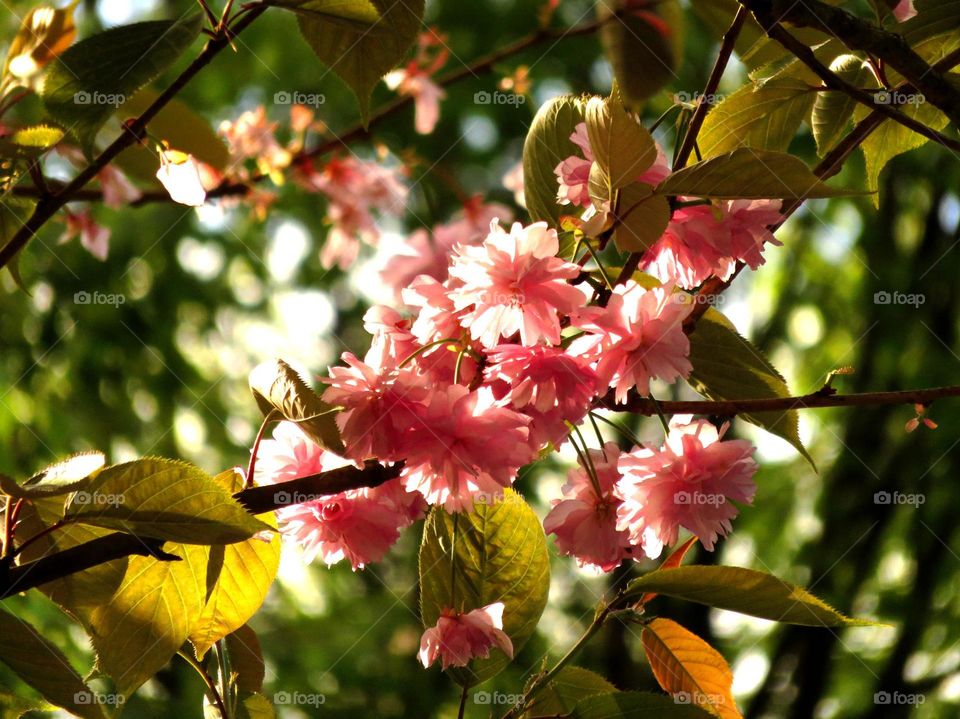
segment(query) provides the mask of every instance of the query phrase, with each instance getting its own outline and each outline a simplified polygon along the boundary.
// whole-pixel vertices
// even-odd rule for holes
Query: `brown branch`
[[[840,39],[850,50],[865,52],[883,60],[886,65],[894,69],[923,94],[930,103],[944,112],[955,125],[960,125],[960,91],[942,71],[933,68],[917,53],[913,50],[901,35],[887,31],[857,17],[847,11],[818,0],[739,0],[741,5],[750,9],[764,29],[784,21],[799,27],[813,28]]]
[[[612,16],[562,30],[546,28],[541,28],[526,35],[509,44],[486,55],[471,64],[445,74],[436,80],[438,85],[445,88],[465,79],[492,71],[497,64],[548,40],[559,40],[592,34],[605,23],[612,20],[617,16]],[[353,142],[370,138],[375,126],[413,105],[413,96],[399,96],[372,114],[367,125],[359,123],[309,149],[305,149],[293,155],[288,169],[348,146]],[[243,181],[226,181],[207,192],[207,199],[242,196],[249,192],[252,185],[262,183],[271,176],[266,173],[258,173]],[[169,194],[163,191],[149,191],[128,205],[134,207],[152,203],[172,203]],[[68,201],[102,201],[104,195],[98,190],[73,191]],[[14,195],[32,197],[43,197],[38,187],[18,187],[13,190]]]
[[[63,188],[54,194],[41,196],[30,218],[0,250],[0,268],[6,266],[19,251],[34,237],[41,227],[77,193],[95,178],[97,174],[124,150],[138,142],[144,137],[147,125],[189,82],[196,75],[212,61],[215,56],[230,44],[230,38],[240,33],[268,8],[264,5],[257,5],[241,17],[233,27],[208,41],[201,53],[139,117],[124,127],[123,133]]]
[[[931,405],[935,400],[960,396],[960,385],[935,388],[886,392],[860,393],[842,395],[827,387],[816,392],[801,396],[721,401],[706,400],[688,401],[654,401],[637,395],[631,395],[625,404],[615,404],[612,393],[603,398],[598,406],[608,409],[650,416],[658,415],[657,405],[664,415],[693,414],[727,416],[760,412],[839,407],[872,406],[907,404]]]

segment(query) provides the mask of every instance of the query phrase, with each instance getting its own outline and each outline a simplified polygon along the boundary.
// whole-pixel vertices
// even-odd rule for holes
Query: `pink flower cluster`
[[[502,618],[505,604],[498,602],[465,613],[447,609],[441,614],[436,625],[426,630],[422,636],[420,649],[418,656],[424,667],[430,667],[439,657],[443,669],[466,666],[473,658],[488,658],[491,648],[498,648],[509,657],[513,658],[513,645],[511,639],[503,630]]]
[[[470,508],[477,494],[496,495],[513,482],[520,468],[534,459],[545,446],[558,446],[566,440],[570,426],[582,421],[595,399],[609,384],[621,398],[633,387],[646,394],[652,379],[674,380],[689,373],[688,343],[681,324],[692,306],[676,301],[669,286],[648,290],[631,282],[616,292],[607,307],[586,308],[587,295],[571,283],[581,268],[557,257],[559,237],[543,223],[504,229],[494,220],[481,244],[456,244],[444,280],[421,274],[401,292],[405,304],[418,312],[410,319],[389,308],[375,307],[364,318],[374,340],[363,361],[350,353],[343,354],[344,366],[331,368],[323,400],[342,409],[337,418],[348,458],[358,462],[371,458],[405,462],[401,478],[407,490],[420,492],[428,503],[454,511]],[[563,327],[584,331],[568,350],[561,344]]]
[[[590,450],[588,463],[571,472],[562,499],[556,501],[544,524],[547,532],[554,533],[561,552],[575,557],[580,565],[610,571],[624,559],[645,555],[652,558],[659,556],[663,546],[676,543],[680,526],[693,533],[708,550],[713,550],[718,537],[727,535],[738,511],[733,502],[751,504],[756,490],[753,478],[757,468],[751,443],[743,440],[721,441],[727,426],[718,431],[706,420],[690,421],[690,417],[678,418],[671,425],[663,447],[637,447],[631,452],[622,454],[613,443],[606,444],[602,450]]]

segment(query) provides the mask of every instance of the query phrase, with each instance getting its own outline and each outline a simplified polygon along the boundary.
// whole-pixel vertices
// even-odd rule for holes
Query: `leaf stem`
[[[201,663],[186,651],[181,650],[176,653],[188,662],[188,664],[196,670],[204,682],[208,696],[216,705],[222,719],[230,719],[222,697],[219,692],[215,683]]]

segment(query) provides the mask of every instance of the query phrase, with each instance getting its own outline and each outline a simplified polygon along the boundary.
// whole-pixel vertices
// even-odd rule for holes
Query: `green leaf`
[[[265,416],[274,410],[287,420],[295,423],[320,446],[341,455],[344,449],[335,419],[337,410],[324,402],[306,383],[298,373],[282,360],[278,359],[260,364],[250,372],[249,385],[258,405]]]
[[[916,133],[893,120],[884,120],[861,144],[866,162],[867,189],[875,193],[879,188],[879,176],[886,165],[896,156],[918,148],[928,143],[929,139]],[[941,130],[949,124],[949,118],[932,105],[919,100],[919,96],[913,95],[913,99],[918,101],[898,106],[901,112],[935,130]],[[854,113],[857,120],[863,119],[870,111],[860,105]],[[873,196],[874,206],[879,207],[879,193]]]
[[[104,466],[106,459],[103,453],[95,450],[77,453],[46,468],[27,480],[22,485],[0,474],[0,490],[14,498],[34,498],[67,494],[76,490],[92,479],[95,474]]]
[[[843,91],[825,90],[818,93],[812,110],[811,124],[819,155],[824,156],[836,143],[841,137],[853,115],[858,102]],[[855,55],[845,54],[836,58],[830,67],[833,72],[855,87],[868,89],[871,84],[876,86],[875,77],[867,62]]]
[[[4,719],[19,719],[25,716],[35,716],[32,712],[53,711],[56,707],[45,702],[33,701],[11,694],[6,691],[0,690],[0,716]]]
[[[365,124],[369,116],[369,102],[372,91],[381,78],[403,60],[422,28],[425,0],[370,0],[382,16],[370,27],[353,29],[340,23],[328,22],[329,18],[300,14],[298,20],[302,35],[320,59],[352,89],[358,100],[361,117]]]
[[[960,43],[960,0],[916,0],[917,15],[901,25],[899,29],[908,45],[929,63],[934,64],[958,48]]]
[[[504,602],[503,628],[512,641],[516,654],[532,635],[546,604],[549,585],[549,560],[544,532],[537,516],[520,495],[511,489],[505,489],[503,495],[486,504],[476,504],[473,510],[452,515],[439,508],[434,508],[426,523],[420,552],[421,615],[425,627],[433,627],[444,609],[466,612],[497,602]],[[450,670],[451,675],[461,686],[470,686],[497,675],[510,661],[499,649],[493,649],[489,658],[473,661],[468,667]]]
[[[265,673],[265,665],[259,640],[255,632],[247,625],[243,625],[225,637],[225,644],[230,659],[231,671],[236,675],[235,684],[237,689],[242,693],[255,693],[262,689]]]
[[[600,34],[606,55],[626,104],[635,109],[665,86],[679,79],[677,70],[683,58],[684,30],[684,14],[679,2],[674,0],[656,3],[635,12],[622,13],[624,6],[620,0],[602,0],[597,6],[597,15],[602,24]],[[620,10],[620,17],[613,17]]]
[[[151,21],[113,28],[86,39],[69,48],[48,69],[41,94],[45,106],[54,118],[76,136],[87,155],[91,154],[97,133],[106,120],[139,89],[156,78],[176,61],[198,36],[203,24],[203,16],[198,13],[178,21]]]
[[[77,700],[79,696],[90,697],[90,690],[59,649],[40,635],[33,627],[18,617],[0,609],[0,661],[27,684],[40,693],[45,700],[85,719],[99,719],[105,716],[101,705]]]
[[[272,528],[245,511],[232,495],[207,474],[187,463],[158,458],[147,458],[105,468],[83,491],[75,493],[67,505],[65,516],[70,520],[153,538],[190,544],[228,544],[245,540],[257,533]]]
[[[372,29],[382,16],[381,12],[371,0],[268,0],[267,4],[299,14],[310,17],[314,17],[333,23],[340,23],[361,31]]]
[[[571,715],[571,719],[620,719],[624,718],[647,719],[655,717],[659,719],[710,719],[713,715],[691,704],[682,704],[670,697],[659,694],[640,692],[617,692],[596,696],[592,696],[579,702]]]
[[[20,198],[7,194],[0,206],[0,246],[6,245],[26,222],[32,214],[36,206],[36,201],[25,198]],[[24,170],[20,163],[6,163],[0,160],[0,192],[4,192],[15,183]],[[18,265],[20,252],[17,252],[6,266],[18,288],[27,293],[20,274]]]
[[[566,666],[542,689],[528,705],[523,717],[529,719],[536,717],[569,715],[583,698],[604,694],[617,693],[616,687],[599,674],[576,666]]]
[[[19,129],[11,135],[10,141],[18,146],[35,151],[43,151],[53,147],[63,139],[64,131],[60,128],[42,124]]]
[[[687,566],[656,570],[630,582],[627,595],[631,597],[651,592],[782,623],[821,627],[871,625],[875,623],[848,618],[805,590],[769,574],[739,567],[719,566]]]
[[[659,240],[669,223],[671,215],[670,205],[666,197],[655,193],[651,186],[640,183],[633,183],[620,191],[618,213],[622,220],[617,226],[613,238],[618,250],[622,252],[644,252]]]
[[[817,96],[817,92],[805,82],[791,78],[785,78],[768,81],[756,86],[750,83],[728,96],[708,113],[697,139],[698,147],[703,158],[710,158],[744,147],[785,152],[803,121],[813,106]]]
[[[846,196],[858,193],[852,191],[832,188],[818,179],[803,161],[789,154],[743,148],[687,167],[671,175],[658,186],[657,192],[666,195],[724,199],[807,199]]]
[[[276,716],[274,708],[270,701],[264,695],[257,693],[253,693],[242,698],[237,708],[237,719],[272,719]]]
[[[276,575],[280,558],[280,535],[274,531],[267,541],[258,537],[227,545],[215,545],[209,548],[209,561],[207,578],[208,596],[203,612],[188,636],[195,647],[197,658],[202,658],[215,642],[241,628],[259,610]],[[243,488],[244,482],[240,474],[230,469],[213,478],[231,495]],[[264,518],[270,527],[276,529],[276,520],[271,513]]]
[[[611,189],[618,189],[631,183],[654,163],[658,154],[652,135],[639,124],[638,120],[624,109],[617,94],[609,98],[591,97],[587,102],[585,110],[585,121],[595,161],[608,175]]]
[[[769,362],[759,349],[740,335],[725,316],[711,308],[698,322],[690,338],[690,361],[694,367],[688,380],[695,390],[712,400],[757,399],[792,396],[782,375]],[[798,414],[795,409],[782,412],[742,413],[740,417],[788,441],[813,465],[813,461],[800,440],[798,426]]]
[[[108,601],[92,610],[85,622],[98,657],[97,668],[111,677],[118,693],[128,696],[170,661],[186,640],[202,611],[206,596],[207,562],[208,549],[196,545],[166,544],[164,550],[182,557],[182,561],[161,561],[151,557],[133,556],[128,558],[128,565],[120,586]]]
[[[555,228],[564,209],[556,202],[559,186],[554,170],[562,161],[573,155],[581,156],[580,148],[569,139],[578,124],[585,121],[585,102],[580,98],[572,96],[560,96],[549,101],[540,108],[533,120],[525,139],[523,152],[524,188],[527,209],[533,221],[545,221]]]
[[[194,111],[185,103],[175,98],[166,104],[146,127],[151,134],[168,142],[172,148],[189,154],[220,171],[225,170],[230,162],[229,150],[207,120]],[[157,185],[156,173],[160,166],[159,155],[146,147],[134,146],[123,151],[115,161],[127,174],[143,182]],[[153,88],[144,88],[131,97],[115,114],[120,121],[141,115],[160,95]]]

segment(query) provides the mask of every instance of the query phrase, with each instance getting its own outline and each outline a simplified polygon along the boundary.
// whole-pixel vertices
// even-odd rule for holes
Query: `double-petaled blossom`
[[[106,260],[109,250],[110,229],[96,223],[89,209],[75,212],[65,211],[66,229],[59,239],[61,244],[69,241],[75,237],[79,237],[81,245],[96,258],[102,261]]]
[[[184,205],[198,207],[204,205],[206,198],[206,191],[203,185],[197,160],[191,155],[175,150],[163,150],[160,154],[161,165],[156,174],[157,178],[167,191],[173,201]]]
[[[347,559],[355,570],[380,559],[399,537],[399,530],[420,518],[426,506],[420,494],[405,491],[399,480],[393,480],[375,488],[366,488],[308,498],[289,495],[283,499],[294,502],[275,511],[283,537],[303,547],[305,560],[309,562],[318,556],[328,565]],[[273,438],[262,441],[259,448],[256,469],[257,480],[262,484],[274,484],[334,469],[347,463],[344,459],[325,451],[311,440],[293,423],[283,422],[273,431]]]
[[[642,396],[648,394],[650,381],[656,379],[671,382],[687,377],[692,368],[688,358],[690,345],[682,324],[693,308],[686,295],[673,292],[669,285],[647,289],[630,280],[614,289],[606,307],[585,307],[571,318],[572,324],[588,332],[570,345],[569,352],[594,359],[597,373],[602,381],[615,388],[615,398],[618,403],[625,399],[629,390],[635,387]]]
[[[690,417],[675,417],[665,443],[661,448],[639,447],[619,458],[618,467],[623,477],[617,485],[616,494],[623,500],[618,509],[618,528],[629,532],[631,541],[636,543],[651,533],[666,546],[677,541],[679,527],[684,527],[698,537],[706,549],[712,550],[718,537],[727,535],[731,529],[731,521],[739,512],[732,502],[752,503],[756,488],[753,477],[758,467],[752,456],[754,447],[746,440],[722,440],[727,425],[718,432],[707,420],[689,421]]]
[[[445,91],[430,78],[446,63],[449,53],[444,43],[444,38],[434,30],[429,30],[420,34],[418,41],[418,51],[413,60],[404,67],[394,70],[383,78],[388,87],[413,99],[415,107],[415,130],[421,134],[431,134],[439,118],[439,101],[445,97]]]
[[[673,282],[686,289],[693,289],[712,276],[725,280],[732,275],[739,260],[755,269],[765,262],[761,252],[767,242],[780,245],[768,228],[781,220],[779,200],[731,200],[712,205],[697,205],[678,209],[674,214],[663,236],[648,250],[643,259],[644,268],[663,282]]]
[[[459,247],[450,269],[451,278],[458,280],[460,285],[451,289],[451,296],[456,309],[466,311],[461,322],[484,347],[495,347],[503,336],[508,338],[519,332],[522,344],[529,345],[544,340],[552,345],[560,342],[560,315],[568,315],[586,302],[583,292],[567,283],[579,274],[580,268],[555,256],[559,250],[558,234],[542,222],[525,227],[516,222],[508,234],[494,220],[489,234],[481,247]]]
[[[498,399],[531,419],[530,430],[531,447],[536,451],[549,442],[559,447],[569,433],[568,423],[578,425],[589,410],[593,398],[600,392],[602,385],[586,359],[566,353],[561,349],[541,345],[527,346],[503,344],[486,351],[487,359],[485,379]]]
[[[545,531],[555,535],[558,548],[562,554],[574,556],[580,566],[594,568],[607,572],[619,565],[623,559],[637,556],[628,531],[617,527],[617,511],[622,501],[613,491],[621,476],[617,467],[621,452],[615,443],[609,442],[600,449],[589,449],[590,466],[581,465],[569,472],[562,498],[553,501],[553,507],[543,522]],[[651,557],[659,556],[662,546],[652,532],[648,531],[641,537],[641,550]],[[595,469],[595,479],[590,473]]]
[[[472,392],[462,385],[452,384],[434,388],[423,405],[418,406],[412,430],[406,441],[406,462],[401,476],[408,491],[420,491],[430,505],[441,505],[449,511],[469,510],[473,506],[475,494],[482,493],[489,497],[499,496],[514,480],[518,469],[533,458],[528,442],[528,418],[504,407],[497,406],[491,393],[483,388]]]
[[[387,343],[374,343],[362,362],[349,351],[341,356],[347,367],[331,367],[324,381],[328,386],[323,395],[323,400],[329,404],[345,408],[335,416],[348,457],[357,461],[373,458],[389,461],[404,459],[407,440],[420,410],[420,403],[428,394],[426,382],[409,368],[399,368],[390,353]]]
[[[429,667],[439,658],[443,669],[466,666],[472,659],[487,658],[492,648],[498,648],[509,657],[513,658],[513,646],[509,637],[503,630],[503,619],[504,603],[498,602],[465,613],[450,609],[443,610],[435,626],[426,630],[422,636],[418,658],[425,667]]]

